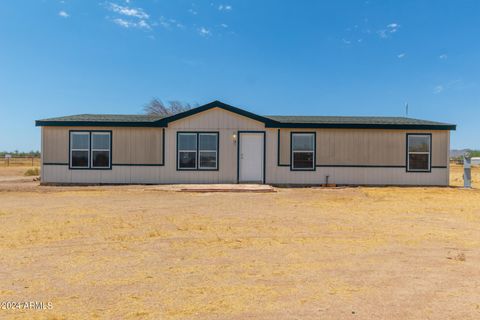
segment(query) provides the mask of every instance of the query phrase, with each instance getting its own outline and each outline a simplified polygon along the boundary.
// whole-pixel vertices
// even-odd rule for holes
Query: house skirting
[[[449,171],[448,167],[437,168],[432,166],[431,172],[406,172],[405,167],[316,167],[316,171],[291,171],[289,167],[267,165],[266,170],[265,183],[276,185],[321,185],[327,183],[327,175],[329,184],[346,185],[378,185],[449,186]],[[222,170],[218,171],[195,172],[195,175],[173,170],[163,166],[117,166],[113,165],[111,170],[70,170],[68,165],[58,164],[42,165],[42,184],[49,184],[186,184],[205,184],[238,183],[236,172],[225,174]]]

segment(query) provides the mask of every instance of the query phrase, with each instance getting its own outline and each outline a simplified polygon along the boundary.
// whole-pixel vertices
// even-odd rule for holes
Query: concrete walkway
[[[216,192],[256,192],[261,193],[272,192],[276,192],[274,188],[270,185],[254,184],[179,184],[177,185],[165,185],[155,186],[155,189],[161,190],[165,190],[181,192],[195,192],[199,193]]]

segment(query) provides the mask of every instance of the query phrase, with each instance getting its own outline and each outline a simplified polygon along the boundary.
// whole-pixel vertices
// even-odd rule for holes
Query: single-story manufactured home
[[[449,182],[449,154],[450,130],[455,130],[457,126],[451,124],[400,117],[343,117],[321,116],[263,116],[217,101],[172,116],[164,117],[148,115],[113,115],[85,114],[38,120],[36,125],[41,127],[41,181],[45,184],[155,184],[188,183],[262,183],[280,185],[318,185],[322,184],[353,185],[430,185],[447,186]]]

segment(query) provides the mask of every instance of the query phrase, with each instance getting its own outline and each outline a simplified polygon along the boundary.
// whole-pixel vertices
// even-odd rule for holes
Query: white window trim
[[[316,154],[315,139],[315,134],[313,133],[292,133],[291,136],[291,141],[290,143],[292,144],[291,149],[292,150],[291,157],[291,166],[292,170],[303,171],[308,171],[313,170],[315,169],[316,157],[315,152]],[[293,147],[293,137],[298,135],[308,135],[313,137],[313,149],[310,151],[303,150],[299,151],[295,151]],[[294,154],[297,153],[306,153],[310,154],[310,152],[313,156],[312,163],[312,167],[305,168],[303,167],[301,168],[295,167],[294,158]]]
[[[431,170],[431,137],[430,135],[422,134],[409,134],[407,140],[407,170],[410,172],[430,172]],[[410,137],[426,137],[428,142],[428,152],[410,152],[409,149],[410,141]],[[410,154],[427,154],[428,156],[428,160],[427,165],[428,163],[428,168],[426,169],[411,169],[410,166]]]
[[[75,132],[71,131],[73,132],[70,132],[70,167],[73,168],[89,168],[90,158],[90,142],[91,144],[90,137],[90,132],[80,132],[82,131]],[[73,152],[75,151],[86,151],[88,159],[87,164],[86,166],[74,166],[73,163]],[[73,148],[73,136],[75,135],[84,135],[88,136],[88,147],[87,149],[83,149]]]
[[[218,169],[218,140],[219,138],[217,133],[200,133],[202,132],[198,133],[198,143],[199,145],[197,146],[199,150],[198,151],[198,168],[201,170],[214,170]],[[216,149],[214,150],[203,150],[199,149],[200,147],[200,137],[203,135],[210,135],[215,136],[216,140]],[[200,163],[201,163],[200,159],[201,155],[202,152],[215,153],[215,167],[209,167],[201,166]]]
[[[178,170],[197,170],[198,164],[198,155],[197,151],[198,147],[198,140],[197,133],[192,133],[182,132],[177,134],[177,139],[179,139],[181,135],[190,135],[195,137],[196,145],[196,150],[180,149],[179,144],[178,140],[177,142],[177,159],[178,157],[177,163],[178,161],[177,166]],[[195,167],[181,167],[180,160],[181,160],[180,153],[182,152],[191,152],[195,153]]]
[[[96,135],[107,135],[109,138],[109,148],[107,149],[95,149],[91,148],[90,157],[90,162],[91,168],[110,168],[111,164],[111,133],[109,132],[97,132],[93,131],[89,133],[91,134],[90,139],[91,146],[93,146],[93,136]],[[109,164],[106,166],[94,166],[93,161],[94,161],[93,152],[96,151],[107,151],[109,155]]]

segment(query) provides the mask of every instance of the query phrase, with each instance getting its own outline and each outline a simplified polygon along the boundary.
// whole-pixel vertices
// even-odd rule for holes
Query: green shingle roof
[[[121,126],[138,127],[142,126],[147,127],[166,127],[171,122],[217,107],[264,123],[267,128],[362,128],[391,129],[446,130],[455,130],[456,126],[452,124],[402,117],[378,117],[314,116],[262,116],[216,101],[210,103],[169,117],[165,117],[150,115],[129,115],[107,114],[84,114],[44,119],[35,121],[37,126]]]
[[[132,115],[110,114],[78,114],[80,115],[75,115],[59,117],[43,119],[37,121],[54,122],[109,122],[113,123],[118,122],[154,122],[160,120],[165,117],[150,115]]]
[[[355,117],[351,116],[264,116],[267,118],[282,123],[292,123],[305,124],[309,123],[316,124],[364,124],[387,125],[450,125],[450,124],[439,122],[402,117],[388,117],[366,116],[359,116]]]

